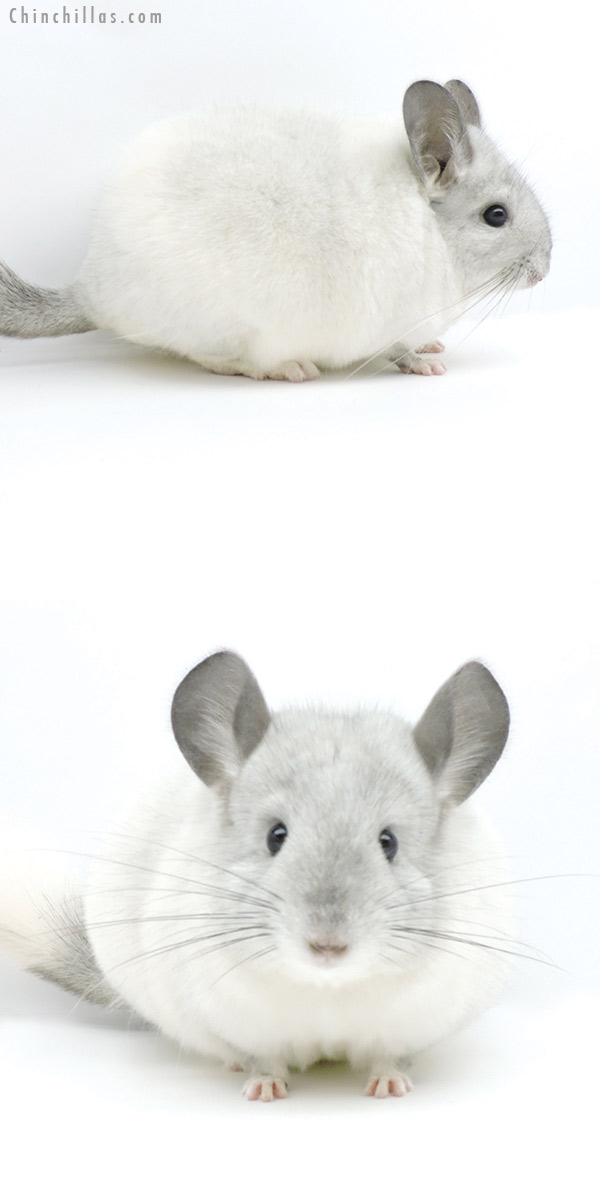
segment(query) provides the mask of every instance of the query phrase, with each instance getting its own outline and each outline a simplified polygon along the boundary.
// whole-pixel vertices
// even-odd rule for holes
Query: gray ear
[[[479,662],[469,662],[455,673],[436,694],[415,728],[413,735],[418,749],[436,784],[441,802],[460,803],[473,793],[489,774],[503,751],[509,731],[509,710],[505,696],[490,672]]]
[[[457,152],[460,145],[461,161],[470,161],[471,149],[466,136],[459,103],[447,89],[431,81],[420,81],[412,84],[406,91],[403,104],[404,121],[418,172],[429,187],[444,188],[455,180],[457,172]]]
[[[477,102],[474,95],[467,85],[460,80],[451,80],[444,85],[446,90],[451,94],[456,101],[460,109],[464,124],[470,124],[480,127],[481,123],[481,118]]]
[[[270,716],[258,683],[244,661],[232,652],[222,651],[210,656],[193,669],[178,686],[173,699],[171,713],[173,731],[179,747],[192,769],[209,786],[227,785],[235,777],[242,763],[261,741],[269,725]]]

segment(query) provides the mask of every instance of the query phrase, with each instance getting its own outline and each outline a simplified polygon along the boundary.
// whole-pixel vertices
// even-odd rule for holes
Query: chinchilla
[[[414,728],[389,711],[290,708],[271,714],[254,675],[238,655],[222,650],[198,664],[175,690],[171,723],[183,758],[171,779],[137,801],[99,849],[86,887],[69,871],[19,847],[6,829],[0,831],[0,944],[24,968],[94,1001],[128,1007],[183,1046],[245,1071],[247,1098],[269,1100],[286,1096],[290,1068],[305,1068],[319,1059],[345,1059],[366,1073],[366,1092],[377,1097],[401,1096],[412,1088],[407,1072],[411,1057],[476,1016],[497,997],[512,941],[512,911],[503,886],[502,850],[470,798],[495,765],[508,738],[509,712],[505,696],[489,671],[477,661],[465,664],[438,691]]]
[[[184,356],[213,372],[296,381],[316,379],[321,369],[340,368],[384,355],[406,373],[443,374],[440,335],[479,300],[489,301],[542,280],[549,270],[551,238],[547,219],[528,183],[482,129],[477,102],[466,84],[454,79],[443,86],[426,80],[411,84],[404,97],[403,118],[360,119],[303,112],[273,112],[251,107],[186,114],[154,125],[132,147],[101,197],[89,250],[76,283],[61,291],[31,286],[6,266],[0,268],[0,333],[17,338],[49,337],[101,328],[131,341]]]

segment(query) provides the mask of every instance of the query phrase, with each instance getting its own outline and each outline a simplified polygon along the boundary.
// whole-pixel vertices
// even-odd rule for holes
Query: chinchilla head
[[[443,866],[444,828],[456,808],[486,778],[502,752],[508,732],[508,710],[505,697],[489,671],[477,662],[468,663],[443,685],[414,729],[390,713],[290,709],[271,715],[256,680],[243,660],[231,652],[218,652],[192,670],[176,690],[171,710],[175,738],[188,763],[213,793],[209,800],[221,808],[219,859],[225,881],[236,880],[232,898],[221,897],[220,905],[253,903],[262,922],[265,958],[277,972],[329,986],[389,970],[410,969],[411,957],[400,954],[397,930],[399,906],[405,923],[425,914],[429,924],[434,918],[432,903],[436,875]]]
[[[487,283],[503,291],[533,286],[548,274],[552,241],[547,217],[528,183],[482,130],[478,105],[470,89],[459,80],[451,80],[444,86],[428,81],[419,81],[409,87],[404,98],[404,118],[416,170],[443,233],[457,269],[462,275],[465,291],[470,292]]]

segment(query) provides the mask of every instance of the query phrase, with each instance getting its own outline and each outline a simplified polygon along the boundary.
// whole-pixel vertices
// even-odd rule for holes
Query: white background
[[[272,706],[310,699],[388,704],[415,720],[439,684],[468,657],[481,656],[495,672],[510,700],[514,724],[508,750],[480,795],[505,838],[516,878],[565,875],[515,886],[526,939],[561,970],[521,961],[506,1004],[417,1064],[413,1096],[381,1105],[360,1098],[360,1081],[341,1068],[308,1074],[283,1106],[243,1105],[236,1078],[178,1057],[176,1050],[3,965],[0,977],[0,1049],[7,1149],[0,1173],[19,1163],[22,1195],[38,1194],[41,1178],[59,1172],[65,1196],[117,1181],[116,1196],[203,1193],[209,1169],[226,1195],[281,1190],[388,1190],[485,1196],[562,1187],[586,1196],[598,1065],[598,831],[598,508],[596,406],[598,156],[593,149],[592,42],[584,5],[570,5],[568,28],[538,6],[431,3],[426,13],[381,1],[163,4],[162,27],[16,26],[0,11],[3,187],[0,191],[0,253],[33,281],[56,286],[73,278],[83,255],[96,189],[130,137],[156,116],[210,102],[249,99],[360,112],[394,111],[412,79],[463,77],[477,93],[489,130],[525,168],[549,213],[556,239],[553,267],[546,283],[513,301],[507,318],[450,334],[449,375],[439,380],[386,374],[344,382],[341,376],[301,387],[212,377],[96,334],[50,343],[2,343],[0,360],[2,530],[0,611],[2,810],[81,850],[171,753],[168,714],[172,690],[187,669],[217,646],[232,646],[248,657]]]

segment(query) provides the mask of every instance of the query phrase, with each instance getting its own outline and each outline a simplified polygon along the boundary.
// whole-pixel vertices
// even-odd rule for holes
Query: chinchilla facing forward
[[[290,1068],[304,1069],[319,1059],[346,1060],[365,1073],[366,1092],[375,1097],[402,1096],[412,1088],[407,1072],[412,1056],[470,1020],[494,1000],[503,980],[512,927],[497,843],[470,798],[495,765],[505,745],[510,721],[506,699],[491,673],[478,662],[467,663],[441,687],[414,728],[390,712],[292,708],[271,714],[252,671],[235,653],[219,652],[199,663],[176,689],[171,723],[183,757],[178,774],[136,803],[100,848],[86,887],[42,855],[18,848],[8,829],[0,830],[0,945],[24,968],[88,999],[130,1008],[181,1045],[246,1072],[246,1098],[270,1100],[286,1096]]]
[[[478,301],[492,301],[543,279],[549,270],[551,238],[547,219],[530,186],[482,129],[477,102],[466,84],[454,79],[443,86],[426,80],[411,84],[404,97],[403,119],[359,119],[302,112],[272,112],[253,107],[186,114],[154,125],[132,146],[100,200],[88,253],[77,281],[63,291],[33,287],[7,267],[0,267],[0,334],[27,339],[82,332],[98,327],[137,343],[184,356],[213,372],[296,381],[315,379],[323,368],[341,368],[383,355],[407,373],[442,374],[440,335]]]

